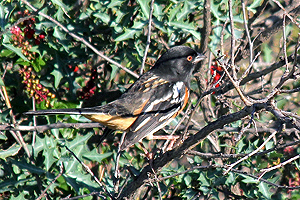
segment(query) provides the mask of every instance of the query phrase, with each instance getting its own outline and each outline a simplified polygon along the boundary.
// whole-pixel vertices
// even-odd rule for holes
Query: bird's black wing
[[[123,144],[121,145],[120,150],[123,150],[139,141],[146,136],[154,133],[169,123],[184,107],[187,102],[189,94],[189,91],[186,85],[182,82],[178,82],[174,83],[167,82],[163,84],[160,84],[155,90],[155,92],[144,107],[138,117],[129,129],[129,131],[126,135]]]

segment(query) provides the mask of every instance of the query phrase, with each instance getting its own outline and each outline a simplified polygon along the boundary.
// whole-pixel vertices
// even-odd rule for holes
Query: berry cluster
[[[22,83],[24,83],[26,91],[28,92],[30,97],[34,97],[37,101],[38,104],[44,100],[46,101],[46,107],[49,107],[50,103],[49,99],[47,98],[55,98],[55,94],[53,94],[46,88],[39,83],[39,79],[37,79],[35,74],[32,70],[32,68],[24,66],[24,68],[20,69],[19,72],[23,79]]]
[[[37,35],[35,29],[35,18],[29,18],[28,20],[24,20],[21,24],[20,22],[20,27],[18,26],[12,27],[11,29],[13,44],[18,47],[22,49],[22,54],[26,56],[28,60],[31,60],[35,58],[35,52],[30,52],[31,47],[32,49],[32,44],[39,45],[45,38],[45,33],[41,33]],[[29,10],[25,10],[24,12],[19,11],[16,17],[20,18],[21,17],[30,16]],[[32,43],[30,45],[30,42],[34,42]]]
[[[213,80],[212,83],[213,84],[217,83],[216,86],[215,84],[215,88],[219,87],[221,85],[218,83],[217,82],[219,81],[222,76],[223,72],[223,70],[221,66],[220,67],[216,61],[211,65],[210,70]]]
[[[86,86],[83,87],[81,91],[78,92],[78,96],[80,99],[84,99],[86,100],[90,98],[90,97],[94,95],[96,87],[95,80],[96,82],[97,76],[97,71],[96,69],[92,69],[90,80],[87,82]]]
[[[292,187],[296,187],[300,186],[300,176],[299,172],[295,172],[294,177],[293,178],[289,178],[289,186]],[[288,193],[291,193],[292,191],[293,190],[289,190]]]

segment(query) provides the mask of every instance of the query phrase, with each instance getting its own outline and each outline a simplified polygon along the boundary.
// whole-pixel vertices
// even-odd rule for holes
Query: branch
[[[257,49],[260,45],[269,39],[269,38],[280,30],[282,30],[283,24],[283,18],[281,13],[280,15],[275,17],[276,21],[273,22],[272,26],[265,28],[253,43],[253,50]],[[249,48],[249,44],[248,42],[247,43],[243,43],[237,48],[241,50],[236,57],[235,62],[238,62],[246,58],[250,55]],[[291,6],[288,7],[291,9],[286,9],[286,11],[291,18],[295,18],[299,16],[300,14],[300,6],[298,1],[291,1]],[[286,21],[285,25],[287,25],[292,22],[291,21],[289,17]],[[267,26],[263,24],[260,24],[257,26],[262,27]],[[263,19],[264,23],[266,23],[267,19]],[[252,22],[252,18],[248,20]],[[288,10],[292,10],[289,13]],[[246,35],[246,34],[247,33],[243,34]],[[274,16],[276,15],[275,13]],[[258,16],[253,16],[256,17]]]
[[[228,159],[235,158],[243,157],[247,155],[246,153],[234,154],[213,153],[204,153],[192,150],[188,150],[187,153],[187,154],[192,155],[199,156],[199,157],[207,159],[216,158]],[[258,153],[254,155],[256,156],[260,156],[265,155],[273,151],[275,151],[283,149],[289,146],[299,145],[300,144],[300,140],[298,140],[296,141],[280,145],[277,145],[272,148],[269,149]],[[275,129],[274,130],[275,132]]]
[[[63,165],[64,164],[60,163],[60,171],[59,173],[52,181],[41,194],[42,195],[38,195],[40,196],[35,200],[39,200],[42,199],[45,195],[46,193],[50,188],[56,181],[63,173]]]
[[[152,169],[149,164],[144,168],[134,181],[128,184],[120,195],[119,199],[129,198],[127,199],[133,198],[134,193],[143,185],[148,178],[150,173],[151,175],[153,171],[159,171],[163,167],[174,159],[179,158],[183,155],[190,149],[191,149],[204,139],[208,134],[215,130],[223,127],[224,125],[229,124],[249,115],[253,112],[261,110],[265,108],[267,104],[255,104],[244,108],[238,112],[220,117],[219,119],[215,121],[210,123],[204,127],[198,132],[194,135],[189,136],[181,145],[172,150],[165,153],[160,157],[153,160]]]
[[[233,80],[236,81],[237,79],[237,74],[235,64],[235,42],[234,27],[234,23],[232,9],[233,5],[232,4],[232,0],[230,0],[228,1],[229,7],[229,19],[230,23],[231,39],[231,57],[230,55],[231,63],[230,62],[233,75]],[[239,92],[237,88],[236,88],[238,92]],[[233,82],[232,82],[233,84],[235,83]],[[228,75],[227,72],[226,74]],[[246,105],[248,105],[247,103]]]
[[[140,75],[142,75],[144,70],[145,63],[146,61],[147,55],[151,41],[151,31],[152,23],[152,19],[154,4],[154,0],[151,0],[150,10],[149,17],[147,39],[146,46],[142,62],[142,65],[140,71]]]
[[[198,170],[206,170],[222,168],[224,169],[229,168],[225,165],[219,165],[214,164],[210,165],[200,166],[195,166],[182,172],[179,172],[172,175],[159,178],[158,181],[162,181],[173,177],[181,175],[187,173],[191,171]],[[264,179],[259,179],[259,177],[251,174],[247,172],[239,170],[233,169],[232,168],[232,172],[245,175],[258,180],[259,181],[264,182],[270,185],[274,186],[278,188],[291,189],[289,190],[299,189],[300,187],[300,186],[292,187],[288,186],[284,186],[273,183]],[[148,183],[153,181],[155,180],[151,179],[146,182]]]
[[[277,62],[272,64],[271,66],[262,70],[263,71],[254,72],[250,74],[248,74],[248,76],[241,80],[240,84],[238,85],[244,85],[249,82],[249,81],[254,80],[263,76],[270,73],[271,72],[276,70],[285,65],[285,60],[281,60]],[[228,84],[224,84],[217,88],[211,89],[202,93],[201,96],[202,97],[212,93],[212,92],[221,93],[223,94],[230,90],[234,88],[233,84],[231,83],[226,83]],[[287,57],[288,61],[289,62],[293,62],[295,58],[294,55],[291,55]],[[296,60],[300,59],[300,56],[297,56]]]
[[[204,2],[203,19],[203,28],[201,30],[201,37],[200,48],[200,52],[204,53],[205,52],[207,51],[208,41],[209,43],[209,37],[211,33],[211,1],[209,0],[205,0]]]
[[[259,152],[262,148],[264,148],[266,144],[267,144],[269,140],[273,138],[278,132],[279,131],[275,131],[262,143],[264,144],[262,144],[256,149],[242,158],[235,162],[235,163],[228,165],[229,166],[227,170],[223,173],[225,175],[231,170],[238,164],[252,156]]]
[[[266,173],[279,168],[285,165],[290,163],[295,160],[300,158],[300,154],[297,155],[279,164],[272,167],[267,168],[259,170],[262,172],[264,172],[260,175],[259,179],[265,175]]]

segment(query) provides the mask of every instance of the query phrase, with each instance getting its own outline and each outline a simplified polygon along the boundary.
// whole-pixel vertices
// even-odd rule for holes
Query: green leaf
[[[58,160],[53,157],[55,149],[54,148],[48,149],[46,148],[45,150],[44,148],[43,155],[45,158],[44,163],[47,171],[49,171],[50,168],[55,161],[56,161]]]
[[[52,76],[53,74],[54,78],[54,87],[57,88],[58,88],[59,84],[63,77],[63,76],[60,70],[59,69],[58,65],[56,64],[54,64],[54,68],[55,68],[51,73]]]
[[[22,53],[22,49],[21,48],[17,48],[12,45],[4,43],[3,42],[3,46],[10,50],[14,52],[24,60],[29,62],[29,61]]]
[[[106,24],[110,24],[109,23],[111,19],[109,15],[105,13],[104,13],[101,11],[92,15],[97,18],[98,18],[103,22]]]
[[[44,174],[45,172],[45,171],[39,168],[34,165],[27,163],[26,163],[22,161],[11,160],[12,163],[16,165],[21,169],[26,169],[32,173],[35,173],[41,175],[39,174]]]
[[[177,28],[182,29],[185,31],[189,32],[190,33],[196,38],[199,40],[200,40],[200,33],[199,33],[193,29],[196,28],[192,25],[194,24],[182,22],[170,22],[170,26],[173,26]]]
[[[5,86],[4,82],[3,81],[1,77],[0,79],[0,86]]]
[[[181,191],[185,193],[181,196],[184,197],[184,199],[195,199],[195,196],[199,194],[198,193],[197,191],[192,189],[190,189],[186,190],[185,192],[183,191]]]
[[[174,22],[170,22],[170,26],[172,26],[182,29],[190,30],[194,30],[194,26],[193,25],[188,23],[182,22],[172,21]]]
[[[21,148],[21,146],[17,145],[13,145],[6,150],[0,150],[0,158],[3,159],[4,159],[10,156],[13,156],[18,153]]]
[[[91,136],[94,134],[91,133],[89,133],[83,136],[77,135],[75,139],[72,141],[67,143],[66,145],[67,145],[69,149],[73,150],[73,148],[77,147],[77,146],[82,144],[86,144],[86,143]],[[62,150],[62,155],[64,155],[69,151],[65,150],[63,152]]]
[[[75,157],[74,157],[70,154],[72,157],[71,159],[64,162],[63,161],[65,168],[65,173],[68,174],[73,172],[79,169],[76,167],[80,164]],[[75,155],[79,158],[80,158],[83,150],[84,150],[84,147],[83,142],[81,145],[77,145],[76,148],[77,149],[72,150]]]
[[[240,175],[246,178],[242,180],[242,182],[247,183],[258,183],[258,180],[256,178],[248,177],[250,176]]]
[[[174,8],[170,10],[169,15],[169,20],[168,18],[169,22],[172,22],[174,19],[176,15],[179,11],[181,7],[179,4],[178,6],[177,6]]]
[[[92,151],[87,154],[84,154],[83,157],[91,161],[95,161],[99,163],[101,163],[103,159],[107,158],[113,154],[112,152],[108,153],[104,153],[100,154],[95,150],[97,149],[93,149]]]
[[[67,41],[66,37],[66,33],[61,31],[59,27],[57,25],[54,29],[53,36],[59,39],[60,44],[62,44],[62,45],[65,50],[65,51],[69,53],[69,49],[67,45],[64,43]]]
[[[247,9],[255,14],[256,12],[255,8],[256,8],[261,5],[261,4],[263,0],[253,0],[255,1],[251,4],[249,4],[251,5],[247,7]]]
[[[211,185],[204,173],[200,173],[200,175],[198,179],[196,180],[199,180],[201,182],[201,186],[210,186]]]
[[[20,192],[18,196],[14,196],[14,194],[11,199],[18,200],[22,200],[26,199],[26,195],[27,196],[24,192],[23,194],[24,190],[21,194]]]
[[[122,34],[115,39],[116,42],[121,41],[122,41],[126,40],[131,39],[133,38],[136,31],[137,30],[131,29],[126,29],[124,34]]]
[[[145,21],[141,21],[139,22],[135,22],[132,28],[128,29],[125,30],[125,33],[122,34],[118,36],[115,40],[116,41],[122,41],[134,38],[134,35],[141,31],[144,26],[146,23]]]
[[[36,72],[41,72],[39,71],[43,68],[42,67],[46,65],[45,61],[43,60],[41,56],[38,56],[37,58],[33,60],[32,65],[34,69]]]
[[[229,173],[228,176],[227,178],[226,176],[226,179],[225,184],[229,186],[235,183],[236,177],[233,173]]]
[[[14,52],[8,49],[2,49],[0,53],[0,57],[4,57],[9,58],[13,57],[15,54]]]
[[[34,145],[34,157],[36,157],[40,151],[41,151],[47,147],[44,147],[45,143],[44,140],[48,140],[46,139],[47,137],[46,135],[45,138],[42,138],[37,135],[36,137],[36,141]]]
[[[117,74],[118,70],[119,72],[119,67],[115,66],[116,65],[111,65],[112,71],[110,75],[110,81],[114,79]]]
[[[273,194],[274,193],[270,191],[270,186],[267,184],[263,182],[260,182],[258,186],[259,190],[263,195],[265,198],[270,199],[271,199],[271,197]]]
[[[146,16],[147,20],[149,18],[149,14],[150,8],[149,6],[150,0],[137,0],[137,1],[141,7],[142,12],[143,12],[145,18]]]
[[[193,178],[189,175],[187,173],[184,177],[184,181],[187,186],[191,185],[192,179]]]
[[[72,189],[76,191],[76,193],[79,193],[79,186],[77,184],[76,179],[69,177],[65,174],[63,175],[68,185],[69,185],[73,188]]]
[[[184,6],[176,16],[177,20],[178,21],[183,20],[190,12],[190,8],[189,10],[187,2],[184,2]]]
[[[53,4],[55,4],[62,8],[65,12],[68,11],[69,11],[69,7],[62,2],[64,1],[58,0],[51,0]]]
[[[9,139],[5,136],[7,135],[2,134],[0,134],[0,140],[6,140]]]

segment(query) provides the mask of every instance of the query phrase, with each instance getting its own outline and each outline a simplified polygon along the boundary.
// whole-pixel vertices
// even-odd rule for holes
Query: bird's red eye
[[[190,61],[194,58],[192,56],[188,56],[187,59],[189,61]]]

